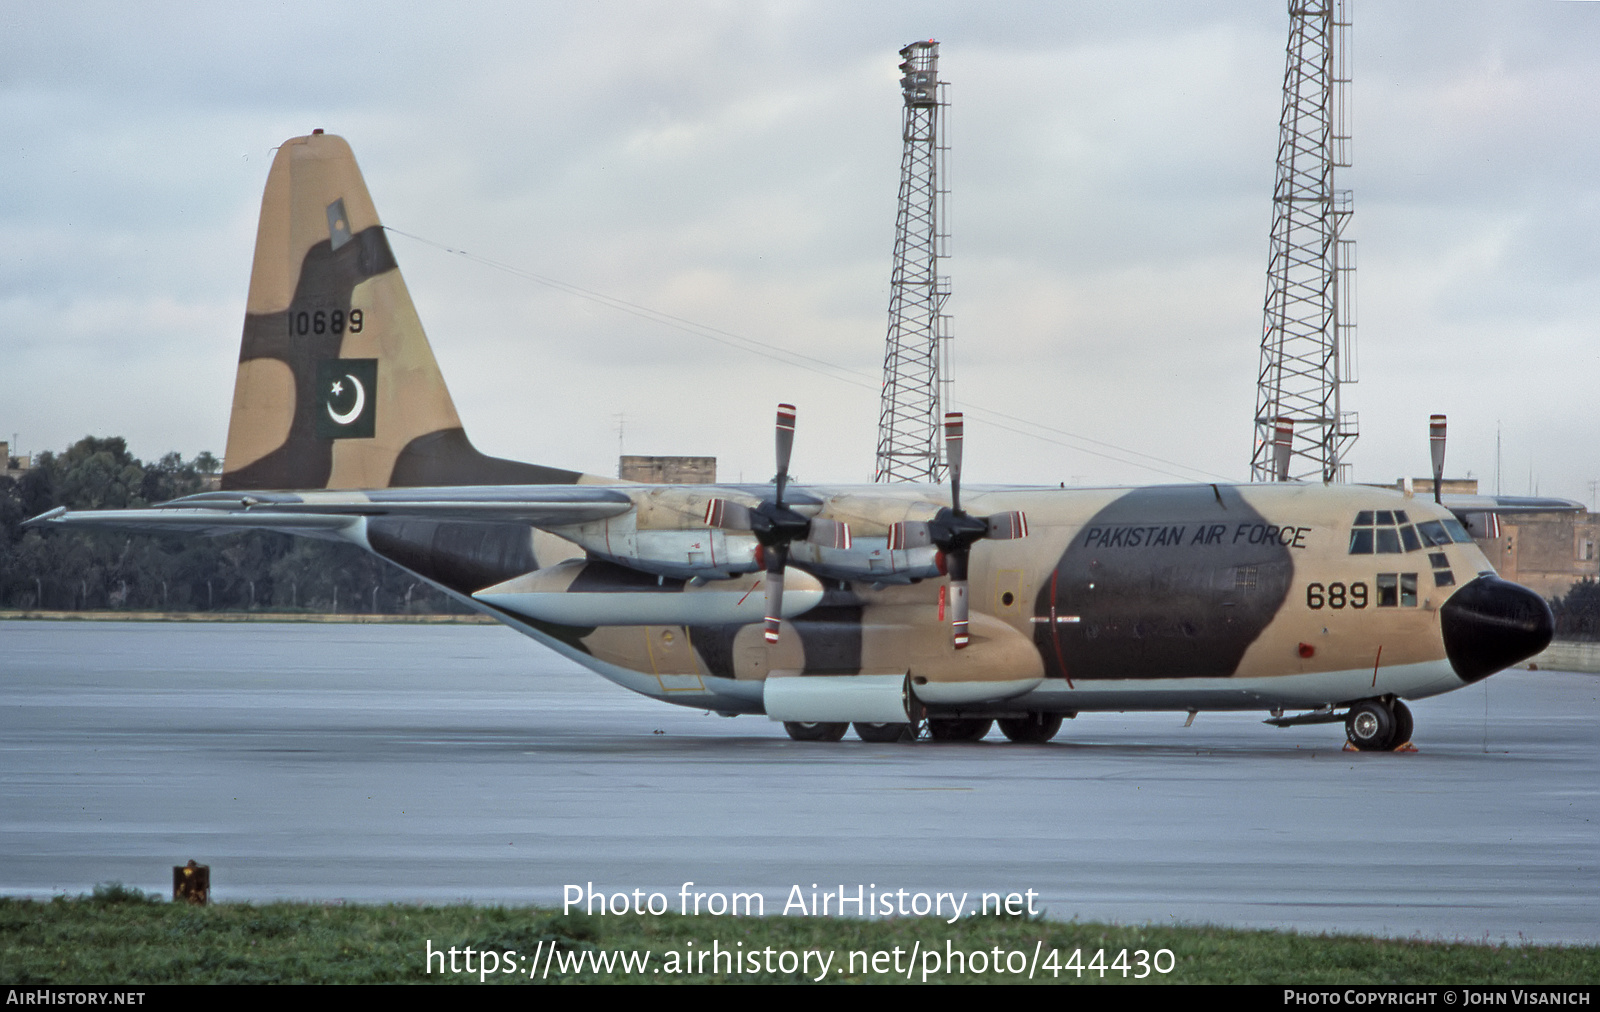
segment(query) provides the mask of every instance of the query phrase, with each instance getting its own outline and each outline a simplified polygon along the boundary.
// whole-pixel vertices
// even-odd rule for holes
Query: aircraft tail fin
[[[571,484],[583,477],[575,472],[489,457],[476,450],[466,436],[349,145],[342,138],[318,132],[286,141],[276,153],[263,198],[222,477],[223,489],[342,489],[474,484]]]

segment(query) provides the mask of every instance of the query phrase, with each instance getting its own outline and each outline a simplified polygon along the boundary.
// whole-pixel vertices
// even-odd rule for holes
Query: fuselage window
[[[1381,573],[1376,575],[1376,603],[1378,607],[1416,607],[1418,602],[1417,592],[1418,582],[1418,573]]]
[[[1433,576],[1436,587],[1445,587],[1454,586],[1455,582],[1448,557],[1444,552],[1429,552],[1429,561],[1434,570]]]
[[[1397,574],[1390,573],[1388,574],[1378,574],[1376,578],[1377,607],[1398,607],[1398,585]]]

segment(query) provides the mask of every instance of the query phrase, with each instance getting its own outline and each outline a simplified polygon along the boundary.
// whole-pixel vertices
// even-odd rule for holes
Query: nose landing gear
[[[1370,699],[1352,705],[1345,719],[1348,742],[1358,751],[1394,751],[1409,744],[1413,730],[1413,719],[1409,710],[1401,700]]]

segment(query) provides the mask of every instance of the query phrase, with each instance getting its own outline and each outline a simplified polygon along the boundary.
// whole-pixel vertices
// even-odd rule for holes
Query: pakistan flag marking
[[[372,438],[375,433],[377,359],[331,359],[318,362],[313,408],[316,415],[316,436],[323,439]]]

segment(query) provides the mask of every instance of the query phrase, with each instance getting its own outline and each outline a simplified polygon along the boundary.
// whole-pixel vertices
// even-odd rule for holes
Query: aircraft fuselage
[[[785,622],[779,644],[764,643],[758,624],[558,625],[471,597],[488,587],[584,554],[569,541],[522,525],[368,518],[350,537],[632,690],[682,705],[730,713],[763,711],[762,683],[775,672],[808,676],[905,675],[919,699],[935,710],[967,713],[1123,709],[1266,709],[1322,707],[1374,696],[1418,698],[1459,687],[1482,674],[1451,658],[1440,617],[1450,598],[1473,581],[1493,580],[1491,566],[1448,511],[1424,499],[1361,486],[1285,484],[1088,489],[971,489],[973,512],[1026,511],[1028,537],[980,544],[972,553],[972,642],[964,651],[950,644],[942,577],[895,584],[895,556],[871,537],[895,521],[929,514],[948,501],[946,489],[920,486],[812,487],[797,490],[805,512],[851,523],[862,568],[881,558],[883,579],[824,580],[821,602]],[[635,508],[619,518],[588,522],[581,533],[607,546],[670,539],[671,549],[705,550],[713,533],[700,520],[709,497],[755,494],[750,488],[619,486]],[[685,579],[645,574],[592,557],[589,582],[568,592],[597,599],[627,589],[667,596],[691,589]],[[1532,593],[1495,579],[1504,611],[1543,605]],[[731,577],[729,585],[759,596],[759,572]]]

